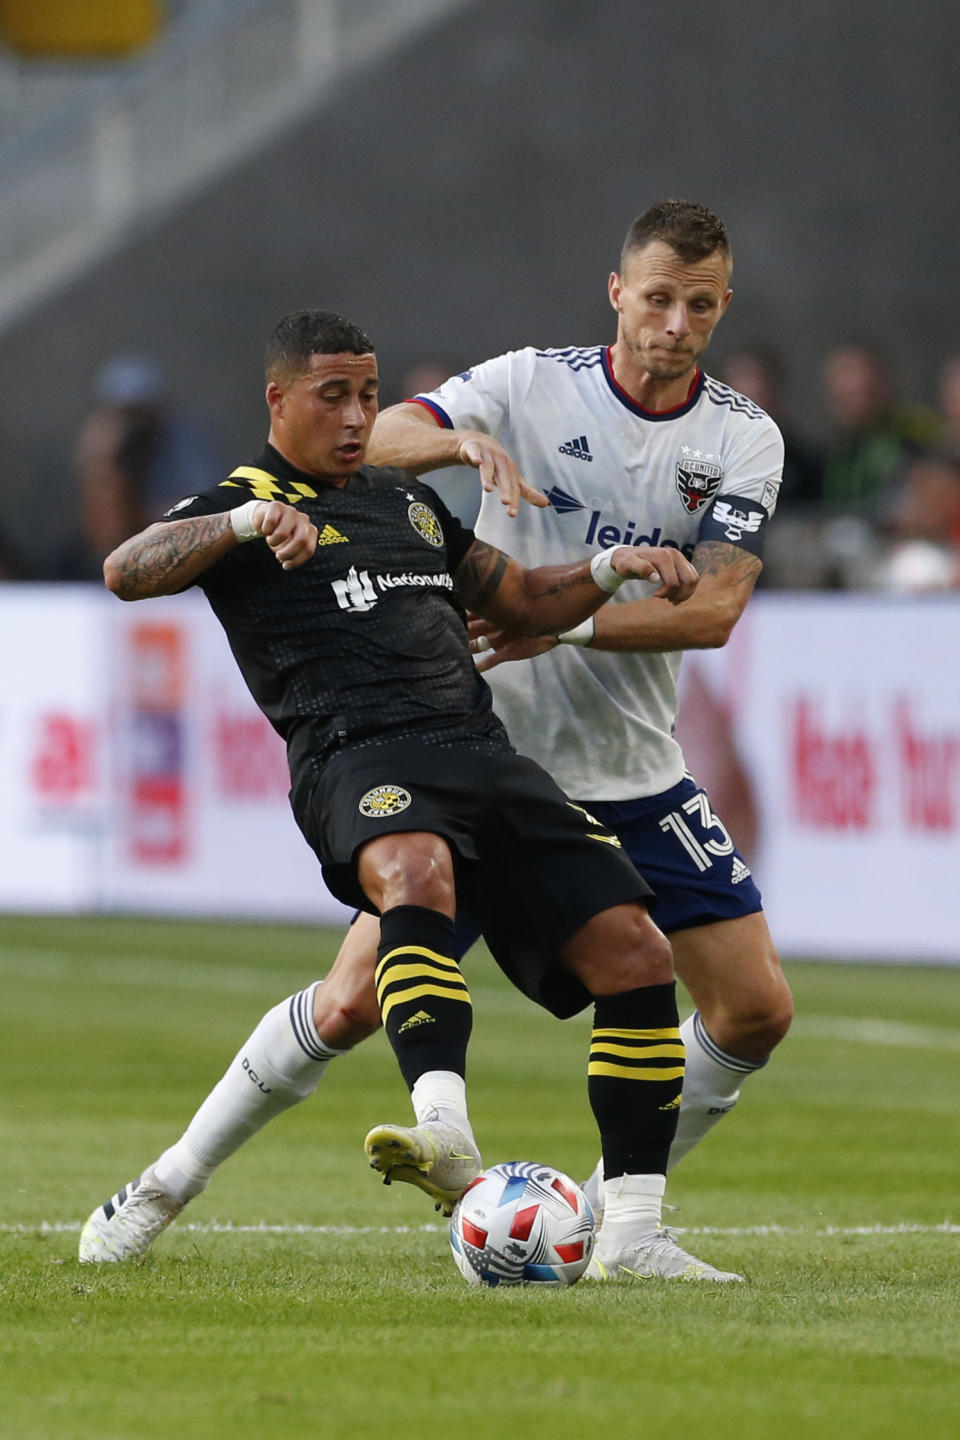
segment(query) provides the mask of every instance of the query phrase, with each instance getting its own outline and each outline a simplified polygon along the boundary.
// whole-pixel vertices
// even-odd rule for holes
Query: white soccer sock
[[[667,1179],[662,1175],[635,1175],[625,1174],[603,1182],[604,1212],[601,1233],[605,1249],[618,1249],[656,1231],[661,1223],[663,1198]]]
[[[729,1054],[714,1043],[707,1032],[698,1012],[694,1012],[681,1025],[681,1036],[685,1045],[686,1057],[682,1099],[676,1136],[671,1146],[667,1170],[672,1170],[712,1129],[737,1103],[743,1080],[767,1063],[743,1060]]]
[[[312,1094],[332,1059],[347,1052],[333,1049],[322,1041],[313,1022],[314,984],[268,1011],[193,1117],[183,1136],[159,1158],[153,1168],[159,1186],[181,1204],[203,1191],[216,1168],[270,1120]]]
[[[410,1092],[417,1123],[421,1124],[427,1121],[440,1120],[462,1131],[476,1148],[476,1144],[467,1110],[465,1079],[455,1072],[437,1070],[426,1072],[418,1078]]]

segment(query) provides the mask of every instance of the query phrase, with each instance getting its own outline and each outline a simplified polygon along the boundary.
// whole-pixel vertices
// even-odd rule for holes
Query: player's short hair
[[[310,357],[314,354],[345,354],[363,355],[374,353],[374,347],[368,336],[353,322],[334,312],[316,309],[308,309],[290,313],[279,321],[267,345],[265,355],[265,371],[268,380],[292,379],[309,371]]]
[[[732,251],[724,223],[713,212],[695,202],[673,199],[668,199],[652,205],[632,222],[623,243],[620,260],[622,272],[630,255],[655,241],[661,241],[671,247],[683,262],[692,263],[706,258],[719,250],[732,264]]]

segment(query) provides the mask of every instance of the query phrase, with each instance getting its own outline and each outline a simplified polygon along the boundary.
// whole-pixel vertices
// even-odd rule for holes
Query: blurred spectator
[[[852,342],[835,346],[826,356],[823,367],[824,395],[831,430],[825,457],[823,505],[828,524],[822,536],[826,583],[837,588],[862,588],[877,585],[884,551],[880,536],[888,527],[893,496],[910,463],[936,438],[937,424],[934,414],[897,403],[890,369],[882,355],[870,345]]]
[[[776,521],[769,533],[760,584],[765,587],[798,589],[820,586],[824,578],[820,537],[823,482],[823,457],[813,444],[795,430],[785,411],[786,371],[781,355],[772,347],[758,342],[731,353],[722,367],[722,379],[734,389],[756,403],[775,420],[783,436],[785,449],[783,479],[777,506]]]
[[[785,451],[783,478],[777,509],[778,519],[800,508],[809,511],[821,505],[823,485],[823,459],[819,450],[796,430],[786,412],[786,371],[782,357],[772,346],[755,344],[737,350],[728,356],[722,368],[722,379],[735,390],[749,398],[775,420],[784,439]]]
[[[960,455],[930,454],[915,460],[909,469],[892,507],[890,529],[895,542],[883,569],[883,581],[887,588],[914,593],[960,587]]]
[[[960,456],[960,355],[953,355],[947,359],[940,370],[938,392],[941,426],[938,442],[941,450]]]
[[[876,516],[876,507],[886,505],[893,487],[911,459],[937,439],[937,422],[933,413],[901,405],[896,400],[891,372],[884,358],[873,347],[860,343],[847,343],[829,350],[823,365],[824,395],[831,432],[825,459],[824,502],[827,512]]]
[[[123,539],[159,517],[174,501],[210,488],[226,474],[225,464],[205,427],[192,416],[183,414],[171,404],[163,370],[146,356],[120,356],[108,362],[96,377],[94,406],[80,430],[73,457],[78,481],[79,526],[68,540],[54,566],[53,579],[100,580],[102,558]]]
[[[440,359],[423,358],[411,365],[401,378],[399,390],[396,399],[397,403],[409,399],[418,394],[427,393],[437,388],[453,374],[457,373],[458,366]]]

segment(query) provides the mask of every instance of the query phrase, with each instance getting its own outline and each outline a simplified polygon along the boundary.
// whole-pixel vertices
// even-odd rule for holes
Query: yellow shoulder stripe
[[[317,498],[317,492],[307,484],[300,482],[290,482],[291,490],[285,490],[283,484],[268,472],[257,467],[247,466],[240,466],[233,471],[227,480],[220,483],[225,486],[235,486],[237,481],[248,481],[248,485],[236,487],[249,489],[256,499],[269,499],[281,496],[291,502],[304,498]]]

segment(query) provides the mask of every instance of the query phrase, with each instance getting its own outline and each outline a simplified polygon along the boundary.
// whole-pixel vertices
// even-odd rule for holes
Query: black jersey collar
[[[309,487],[316,491],[324,489],[334,489],[341,490],[346,487],[336,485],[330,480],[322,476],[300,470],[288,462],[271,444],[266,443],[260,455],[253,463],[255,467],[265,470],[281,482],[286,482],[290,485],[300,485]]]

